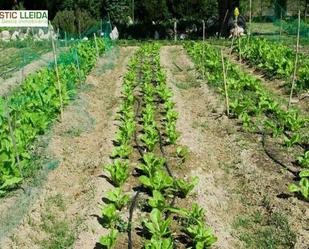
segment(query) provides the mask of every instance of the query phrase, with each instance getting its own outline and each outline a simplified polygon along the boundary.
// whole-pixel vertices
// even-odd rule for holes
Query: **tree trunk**
[[[219,21],[220,25],[220,31],[221,35],[226,36],[228,35],[228,20],[231,15],[233,15],[234,10],[237,6],[239,9],[240,1],[238,0],[218,0]]]

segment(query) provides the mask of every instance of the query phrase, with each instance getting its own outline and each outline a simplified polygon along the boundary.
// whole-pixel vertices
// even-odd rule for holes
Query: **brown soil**
[[[164,46],[161,51],[161,65],[167,70],[168,82],[174,93],[174,100],[176,104],[176,109],[179,113],[178,129],[181,133],[180,143],[189,147],[191,152],[188,167],[191,171],[191,175],[198,176],[200,180],[197,190],[197,202],[206,209],[206,221],[218,237],[216,248],[261,248],[254,245],[248,246],[244,242],[242,229],[234,224],[241,218],[259,212],[270,218],[276,212],[280,212],[287,218],[292,229],[296,234],[296,244],[294,248],[304,249],[309,247],[309,238],[308,233],[309,221],[303,217],[308,214],[309,204],[287,194],[287,186],[292,180],[292,176],[286,172],[281,172],[281,168],[268,158],[265,154],[260,143],[260,136],[237,132],[238,126],[236,121],[227,119],[222,113],[224,109],[224,101],[216,94],[201,80],[197,80],[198,75],[194,72],[194,66],[181,46]],[[250,229],[254,238],[259,236],[255,232],[257,224],[252,223]],[[279,198],[288,195],[288,198]],[[283,249],[292,247],[279,247]]]
[[[113,120],[119,101],[121,83],[128,60],[135,50],[133,47],[119,48],[119,56],[116,48],[99,60],[96,67],[88,77],[86,82],[88,90],[83,91],[76,102],[65,110],[63,121],[54,127],[48,150],[56,159],[60,160],[60,165],[48,175],[47,181],[43,188],[42,193],[22,222],[5,242],[1,248],[21,248],[25,249],[44,248],[52,248],[50,241],[53,240],[55,224],[68,225],[67,229],[71,233],[66,237],[62,236],[63,241],[68,238],[73,240],[75,249],[93,249],[104,230],[96,218],[100,215],[99,205],[104,194],[111,186],[102,175],[102,165],[108,161],[112,148],[112,139],[117,128]],[[72,247],[68,245],[60,248]],[[66,241],[61,244],[65,245]]]

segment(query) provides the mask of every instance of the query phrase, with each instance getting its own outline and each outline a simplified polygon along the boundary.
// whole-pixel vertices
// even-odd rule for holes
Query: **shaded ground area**
[[[180,143],[189,147],[191,152],[189,157],[191,174],[199,176],[200,180],[196,200],[206,209],[207,215],[206,220],[210,226],[214,228],[219,240],[215,248],[308,248],[309,244],[308,228],[309,224],[308,216],[309,204],[290,196],[287,192],[287,185],[292,179],[290,174],[286,172],[281,172],[281,168],[270,160],[265,154],[262,148],[260,136],[239,132],[239,126],[236,120],[228,120],[224,115],[222,116],[224,101],[203,82],[194,71],[194,66],[180,46],[162,47],[161,56],[161,63],[167,71],[169,86],[173,89],[176,108],[179,113],[178,129],[182,134]]]
[[[129,58],[133,53],[135,49],[131,47],[125,48],[116,48],[99,60],[97,66],[88,77],[83,90],[75,102],[66,109],[62,123],[56,124],[51,133],[50,141],[46,151],[59,161],[59,166],[50,172],[37,200],[33,201],[32,205],[20,224],[3,243],[2,248],[32,248],[76,248],[93,249],[102,232],[102,228],[96,219],[100,212],[98,205],[104,193],[111,186],[101,177],[102,171],[102,163],[107,160],[112,148],[112,139],[116,128],[112,117],[115,113],[119,100],[121,81],[126,69],[126,65]]]

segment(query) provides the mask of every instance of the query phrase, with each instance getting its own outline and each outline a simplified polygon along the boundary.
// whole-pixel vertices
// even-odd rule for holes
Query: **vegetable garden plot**
[[[296,55],[294,50],[284,45],[272,42],[265,39],[253,38],[251,37],[247,39],[241,39],[240,46],[235,46],[234,51],[236,52],[250,64],[254,67],[256,67],[264,72],[270,77],[277,77],[285,79],[288,87],[290,87],[291,83],[291,77],[293,73],[294,69],[295,57]],[[299,60],[299,65],[297,71],[296,90],[301,91],[309,89],[309,61],[308,56],[304,55],[300,55]]]
[[[116,188],[105,195],[106,203],[102,208],[102,225],[109,230],[108,235],[100,237],[100,244],[108,248],[122,248],[124,244],[131,248],[187,248],[191,246],[198,248],[205,248],[216,242],[216,237],[212,234],[212,230],[205,226],[204,211],[195,203],[189,210],[186,199],[197,183],[197,178],[186,181],[175,175],[175,166],[185,163],[187,152],[186,148],[175,145],[180,134],[176,131],[176,122],[178,113],[173,110],[174,104],[169,98],[173,95],[166,85],[166,76],[160,67],[159,48],[158,44],[150,44],[142,47],[131,61],[129,67],[129,71],[125,77],[122,90],[123,100],[118,113],[119,129],[115,138],[115,147],[111,157],[113,162],[105,166],[105,170],[110,174],[110,180]],[[132,187],[134,191],[131,199],[126,190],[131,191]],[[128,220],[124,218],[126,212],[128,212]]]
[[[96,61],[96,48],[93,41],[82,42],[73,47],[71,51],[60,55],[58,62],[59,77],[61,89],[58,88],[57,81],[57,77],[53,64],[26,78],[23,84],[6,98],[0,98],[0,160],[0,194],[4,194],[12,188],[21,183],[24,178],[31,174],[31,145],[38,135],[43,134],[49,126],[57,117],[61,108],[61,104],[66,105],[75,96],[77,88],[83,81],[94,65]],[[98,44],[100,53],[105,52],[105,42],[99,39]]]
[[[273,100],[272,95],[263,88],[260,81],[253,77],[243,72],[236,66],[225,60],[226,67],[228,68],[227,73],[227,81],[228,93],[230,100],[229,105],[232,115],[241,119],[244,129],[252,132],[259,133],[263,136],[263,145],[267,154],[279,164],[296,176],[301,178],[299,185],[290,185],[289,189],[293,192],[298,192],[303,198],[308,199],[308,190],[309,186],[308,173],[308,129],[309,121],[308,117],[301,117],[297,110],[283,110],[277,102]],[[205,61],[202,60],[203,47],[203,43],[186,43],[184,46],[195,62],[198,70],[202,73],[204,72],[209,83],[214,86],[219,88],[220,93],[224,93],[222,84],[223,80],[221,57],[218,50],[206,44],[205,45]],[[293,167],[291,163],[287,165],[275,156],[271,155],[267,149],[266,139],[269,135],[278,145],[288,148],[293,148],[295,156],[293,160],[298,162],[298,168]]]

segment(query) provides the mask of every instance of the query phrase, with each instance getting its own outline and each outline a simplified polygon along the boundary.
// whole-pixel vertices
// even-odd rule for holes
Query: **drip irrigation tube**
[[[295,176],[298,176],[298,172],[294,170],[293,170],[288,166],[281,162],[272,155],[268,150],[266,144],[266,136],[265,132],[262,132],[262,146],[267,156],[277,164],[279,165],[291,173]]]
[[[138,198],[141,192],[141,190],[137,190],[132,200],[129,211],[128,227],[127,231],[128,237],[128,249],[132,249],[133,247],[132,234],[132,223],[134,211]],[[174,181],[175,179],[171,171],[167,161],[167,157],[164,148],[162,136],[158,127],[156,127],[159,137],[159,145],[161,154],[164,159],[165,157],[165,167],[170,177],[172,177]],[[137,137],[137,131],[135,128],[134,135],[134,141],[138,151],[141,157],[143,157],[144,153],[139,144]],[[135,117],[135,122],[137,122],[138,117],[140,114],[141,101],[138,96],[137,98],[136,96],[137,108],[136,106]],[[170,204],[171,208],[172,207],[174,206],[176,198],[175,194]],[[167,218],[170,214],[170,212],[167,212],[165,218]],[[140,78],[141,76],[141,71],[139,76]]]

